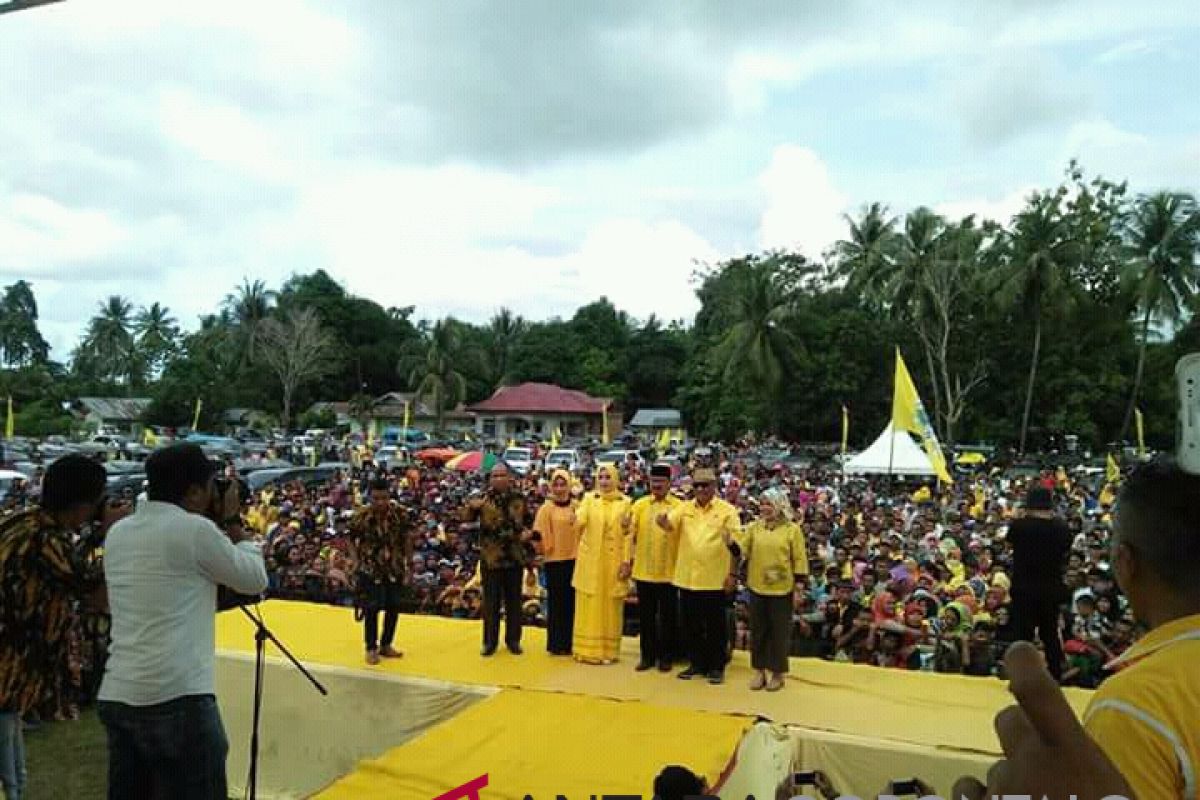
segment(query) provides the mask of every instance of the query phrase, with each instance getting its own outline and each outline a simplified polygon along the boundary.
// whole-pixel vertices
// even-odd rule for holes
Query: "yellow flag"
[[[549,444],[550,449],[558,449],[561,442],[561,431],[557,426],[552,433]]]
[[[1117,484],[1120,480],[1121,475],[1119,466],[1113,455],[1109,453],[1106,458],[1106,481],[1110,484]]]
[[[156,447],[158,443],[158,438],[152,428],[146,427],[143,432],[143,445],[150,447]]]
[[[843,456],[847,453],[849,428],[849,416],[847,407],[842,404],[842,429],[841,452]]]
[[[5,438],[9,439],[13,438],[15,431],[15,424],[12,395],[9,395],[7,399],[7,414],[5,432]]]
[[[656,448],[660,455],[661,455],[670,449],[671,443],[671,437],[669,429],[664,428],[660,432],[656,444]]]
[[[403,429],[403,436],[407,437],[410,424],[410,418],[411,408],[410,404],[407,400],[404,404]]]
[[[896,368],[893,399],[892,422],[894,430],[911,432],[919,438],[939,480],[950,484],[952,480],[947,469],[944,455],[909,372],[897,346],[896,353]]]
[[[202,399],[197,398],[194,409],[194,412],[192,424],[192,428],[193,432],[197,431],[202,407]]]
[[[606,445],[611,444],[611,439],[609,427],[608,411],[609,407],[606,402],[603,407],[602,416],[602,443]]]
[[[1146,452],[1144,433],[1144,421],[1142,413],[1139,409],[1135,408],[1135,423],[1137,439],[1138,454],[1139,458],[1145,458]]]

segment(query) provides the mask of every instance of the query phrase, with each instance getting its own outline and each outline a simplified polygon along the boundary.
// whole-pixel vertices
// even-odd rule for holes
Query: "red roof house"
[[[620,410],[615,410],[610,399],[593,397],[584,392],[543,383],[524,383],[516,386],[500,387],[490,398],[465,409],[476,415],[477,432],[481,435],[502,438],[523,434],[535,434],[546,438],[557,428],[566,436],[600,436],[603,425],[603,415],[607,410],[610,415],[610,431],[616,433],[621,427]]]

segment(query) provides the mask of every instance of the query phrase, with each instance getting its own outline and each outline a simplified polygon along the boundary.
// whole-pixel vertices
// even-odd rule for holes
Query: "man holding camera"
[[[106,474],[101,464],[82,456],[68,455],[53,463],[45,473],[40,506],[10,516],[0,524],[0,788],[6,800],[21,800],[26,778],[21,716],[35,710],[56,711],[66,703],[69,688],[68,649],[76,602],[88,602],[103,609],[103,585],[77,555],[75,535],[88,524],[100,535],[127,510],[108,504],[105,498]]]
[[[260,550],[241,526],[238,486],[216,483],[216,467],[195,444],[179,444],[155,452],[146,460],[147,498],[133,515],[114,525],[106,540],[105,574],[112,617],[110,657],[99,695],[99,713],[107,731],[109,747],[109,798],[167,797],[191,800],[227,800],[225,762],[228,746],[214,694],[215,624],[219,584],[243,594],[260,594],[267,586],[267,573]]]
[[[363,615],[367,664],[374,665],[380,664],[380,657],[397,658],[403,654],[392,646],[402,599],[402,590],[412,561],[413,547],[410,522],[407,514],[392,502],[390,485],[386,479],[376,478],[370,483],[370,504],[356,512],[350,524],[351,557],[355,565],[358,606]],[[382,638],[379,637],[379,614],[382,610],[384,617]]]

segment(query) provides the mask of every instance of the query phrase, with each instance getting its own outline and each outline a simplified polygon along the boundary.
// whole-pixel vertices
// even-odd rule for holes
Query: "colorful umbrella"
[[[458,451],[448,448],[429,448],[415,453],[416,458],[426,461],[446,462],[453,459],[458,455]]]
[[[464,472],[487,471],[491,470],[500,460],[494,453],[480,451],[470,451],[450,459],[446,464],[446,468]]]

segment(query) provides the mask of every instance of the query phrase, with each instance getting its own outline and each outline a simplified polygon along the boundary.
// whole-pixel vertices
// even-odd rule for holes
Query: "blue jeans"
[[[98,704],[99,715],[106,728],[109,749],[108,800],[158,800],[228,800],[226,777],[226,759],[228,744],[215,698],[210,695],[184,697],[155,706],[139,707],[103,701]]]
[[[21,716],[18,712],[0,711],[0,788],[6,800],[21,800],[25,792],[26,780],[25,751]]]

